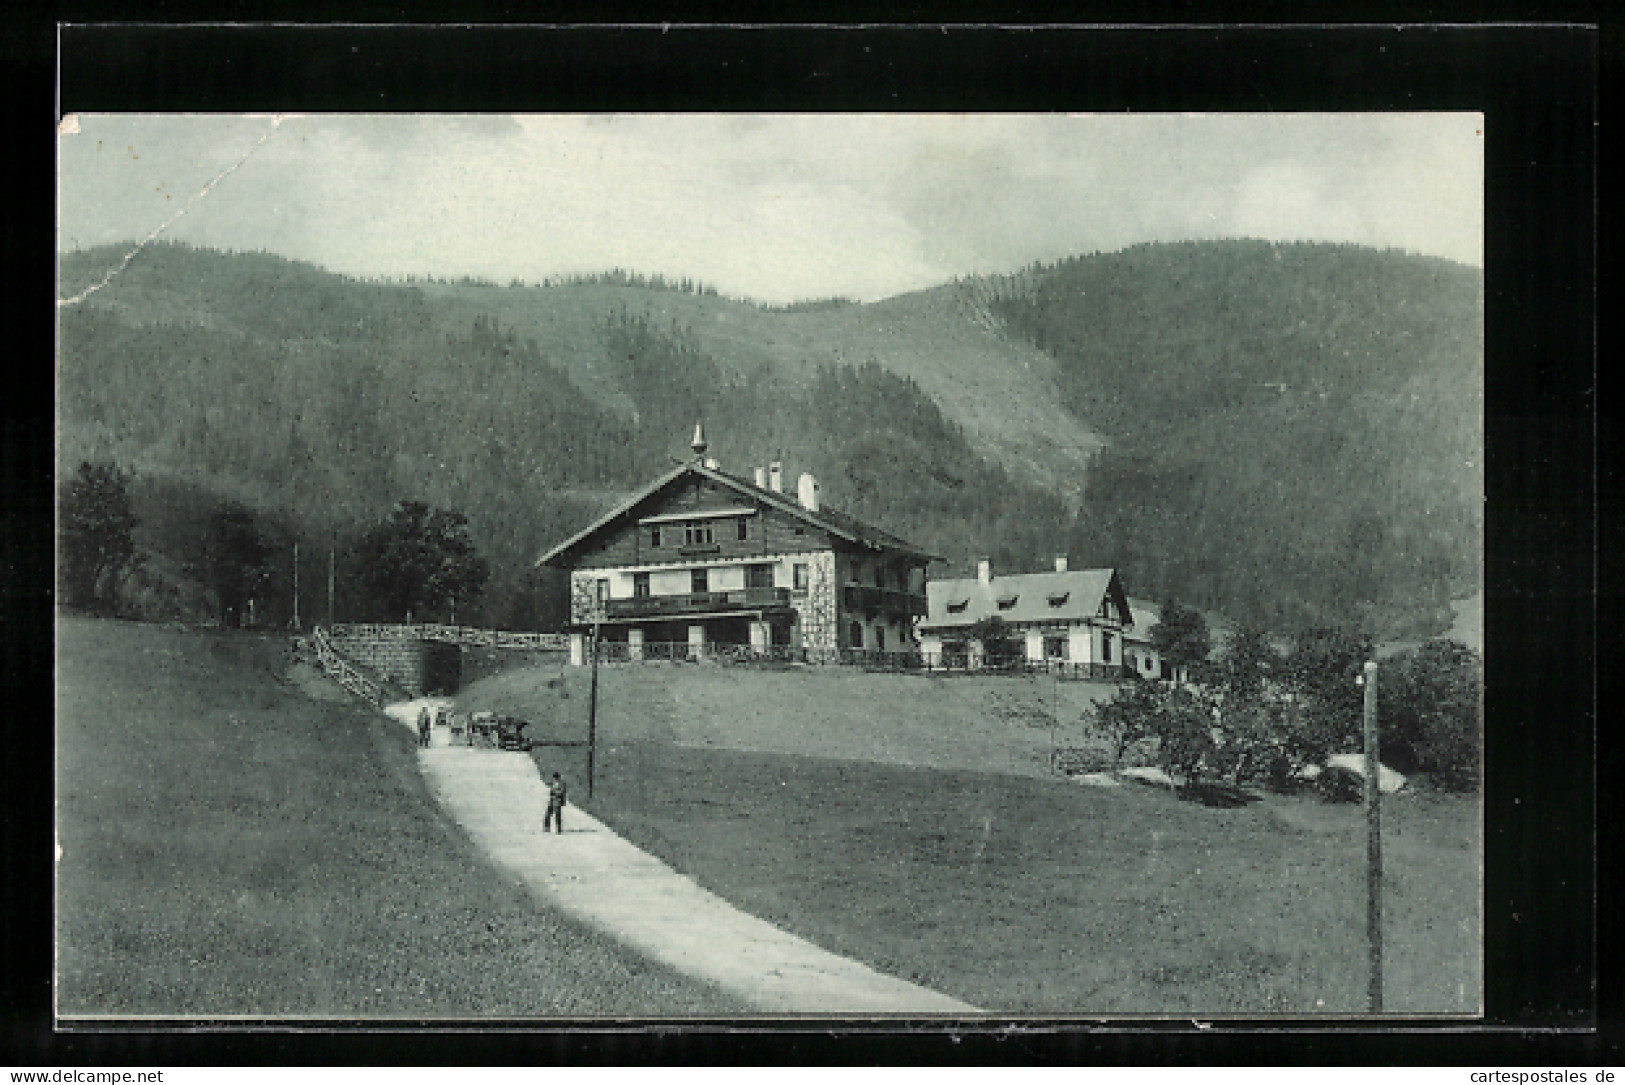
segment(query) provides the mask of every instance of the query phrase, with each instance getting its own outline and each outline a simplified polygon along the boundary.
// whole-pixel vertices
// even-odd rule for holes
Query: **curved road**
[[[537,898],[604,931],[643,954],[737,994],[766,1013],[778,1015],[956,1017],[979,1014],[977,1008],[826,951],[743,912],[631,844],[576,807],[566,808],[564,834],[544,834],[541,830],[548,792],[533,760],[525,754],[447,745],[446,729],[436,727],[431,748],[419,751],[420,767],[439,802],[493,860],[520,878]],[[414,701],[389,706],[384,711],[415,730],[420,707],[446,701]]]

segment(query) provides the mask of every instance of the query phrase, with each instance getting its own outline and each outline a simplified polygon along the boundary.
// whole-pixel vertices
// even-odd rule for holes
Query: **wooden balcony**
[[[722,613],[790,607],[791,591],[786,588],[750,588],[741,590],[646,596],[607,600],[605,616],[611,620],[657,618],[706,613]]]
[[[899,590],[857,585],[844,585],[842,591],[842,609],[870,614],[896,614],[910,617],[928,615],[927,596]]]

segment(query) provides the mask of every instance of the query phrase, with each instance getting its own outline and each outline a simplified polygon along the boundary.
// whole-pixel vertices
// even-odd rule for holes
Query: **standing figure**
[[[544,822],[544,834],[548,831],[549,825],[553,827],[558,834],[562,834],[562,812],[566,799],[566,787],[559,774],[555,772],[549,785],[549,797]]]
[[[418,720],[419,746],[427,748],[431,743],[431,729],[432,725],[430,711],[426,705],[420,712]]]

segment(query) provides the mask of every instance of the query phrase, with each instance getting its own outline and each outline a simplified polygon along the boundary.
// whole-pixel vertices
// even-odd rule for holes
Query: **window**
[[[850,647],[860,650],[863,646],[863,628],[861,622],[854,621],[850,623],[849,638]]]
[[[754,564],[746,567],[746,589],[771,589],[774,585],[773,566],[769,564]]]
[[[968,599],[961,599],[959,600],[950,600],[947,604],[947,609],[949,613],[957,614],[965,612],[968,606]]]
[[[691,570],[691,593],[705,593],[709,591],[708,582],[708,570],[703,568]]]
[[[1048,604],[1052,607],[1058,607],[1062,606],[1068,601],[1070,593],[1068,592],[1051,593],[1047,598]]]
[[[1111,633],[1102,633],[1102,662],[1108,664],[1112,662],[1112,645],[1113,639]]]
[[[651,525],[650,530],[650,547],[657,549],[661,547],[661,525]]]
[[[650,576],[648,572],[633,573],[633,597],[638,598],[645,598],[651,596]]]
[[[884,588],[886,585],[885,568],[877,563],[874,570],[874,586],[878,588]]]
[[[805,563],[796,563],[793,567],[793,588],[798,591],[806,591],[809,587],[809,565]]]
[[[746,541],[749,537],[749,521],[747,517],[742,516],[737,519],[737,541]]]
[[[1019,595],[1010,595],[1001,597],[996,600],[998,609],[1003,610],[1009,610],[1014,608],[1019,598]]]
[[[885,650],[885,631],[882,625],[875,626],[875,646],[877,650]]]
[[[606,578],[601,578],[596,580],[596,599],[601,607],[610,597],[610,581]]]
[[[1068,638],[1064,635],[1052,635],[1044,637],[1043,646],[1045,659],[1063,661],[1069,658]]]
[[[715,544],[713,526],[710,522],[696,522],[684,524],[684,546],[698,546]]]

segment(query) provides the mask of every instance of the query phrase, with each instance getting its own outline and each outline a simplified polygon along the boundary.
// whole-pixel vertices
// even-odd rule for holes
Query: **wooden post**
[[[596,618],[593,625],[591,655],[591,677],[589,707],[588,761],[587,767],[588,779],[588,798],[592,799],[594,790],[596,738],[596,711],[598,695],[599,637],[599,624]]]
[[[1369,953],[1369,1011],[1374,1014],[1382,1012],[1383,982],[1382,911],[1382,864],[1380,818],[1380,760],[1377,706],[1377,663],[1368,660],[1363,669],[1365,778],[1364,795],[1368,832],[1368,872],[1367,932]]]

